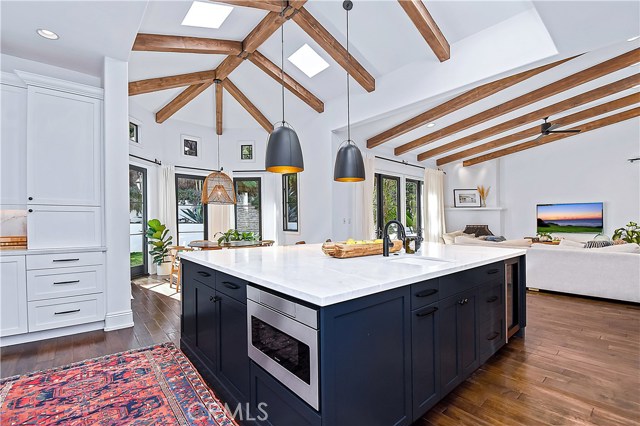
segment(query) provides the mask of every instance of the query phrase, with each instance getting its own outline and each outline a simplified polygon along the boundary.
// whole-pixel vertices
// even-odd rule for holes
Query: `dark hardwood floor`
[[[525,339],[515,338],[473,375],[413,426],[448,425],[530,425],[564,424],[627,425],[638,424],[640,417],[640,306],[550,294],[529,292],[528,297],[528,323]],[[168,341],[178,344],[180,304],[178,300],[145,288],[161,284],[153,278],[142,278],[132,285],[135,324],[133,328],[105,333],[100,331],[3,348],[0,355],[0,375],[4,377],[71,363],[85,359]]]

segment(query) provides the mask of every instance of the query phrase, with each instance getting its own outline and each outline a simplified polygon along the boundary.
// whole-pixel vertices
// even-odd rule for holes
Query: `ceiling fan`
[[[548,122],[549,117],[545,117],[543,122],[540,127],[540,135],[534,140],[537,140],[545,136],[556,133],[577,133],[582,131],[578,129],[570,130],[553,130],[561,126],[561,124],[555,124]]]

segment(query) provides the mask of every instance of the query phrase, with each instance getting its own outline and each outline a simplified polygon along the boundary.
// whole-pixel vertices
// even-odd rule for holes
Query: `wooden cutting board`
[[[346,242],[327,242],[323,244],[322,249],[324,253],[332,257],[344,259],[345,258],[349,258],[373,255],[379,255],[383,253],[383,243],[353,244],[346,244]],[[390,248],[390,253],[400,251],[403,245],[402,241],[398,240],[393,240],[393,247]]]
[[[2,236],[0,239],[0,249],[4,250],[13,249],[27,249],[27,236]]]

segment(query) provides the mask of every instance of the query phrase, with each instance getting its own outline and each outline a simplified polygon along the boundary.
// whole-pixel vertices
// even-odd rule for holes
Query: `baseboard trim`
[[[105,325],[105,321],[96,322],[47,330],[27,333],[4,337],[0,337],[0,347],[10,346],[25,343],[55,338],[92,331],[103,329]]]
[[[112,331],[120,329],[129,328],[134,326],[134,323],[132,310],[126,310],[126,311],[107,313],[105,317],[104,327],[104,331]]]

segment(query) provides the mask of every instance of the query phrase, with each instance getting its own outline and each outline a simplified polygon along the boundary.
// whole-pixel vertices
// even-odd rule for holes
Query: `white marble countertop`
[[[410,284],[515,257],[526,254],[526,250],[473,246],[447,245],[436,243],[425,243],[417,255],[403,254],[386,258],[380,255],[346,259],[331,258],[323,253],[320,244],[267,247],[227,250],[187,252],[180,254],[183,258],[310,303],[319,306],[325,306],[361,297]]]
[[[63,248],[41,249],[6,249],[0,250],[0,257],[5,256],[32,255],[45,254],[71,253],[80,252],[105,252],[107,251],[106,247],[85,247],[81,248]]]

